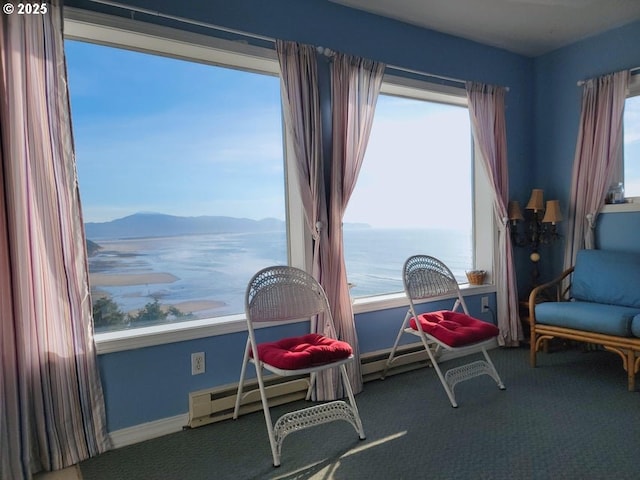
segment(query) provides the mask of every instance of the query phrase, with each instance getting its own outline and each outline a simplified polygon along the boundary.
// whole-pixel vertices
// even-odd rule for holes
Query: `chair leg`
[[[239,410],[242,396],[243,392],[244,382],[246,372],[246,368],[249,362],[250,340],[248,337],[246,346],[242,365],[241,370],[240,379],[238,385],[234,410],[233,417],[234,420],[238,418]]]
[[[267,397],[262,372],[262,366],[259,362],[255,364],[257,377],[262,405],[272,454],[274,467],[280,467],[280,457],[281,447],[276,440]]]
[[[425,338],[422,338],[423,344],[426,350],[431,362],[433,367],[436,371],[442,385],[446,392],[452,406],[452,407],[457,408],[457,403],[453,392],[445,378],[436,359],[436,357],[433,353],[428,343]]]
[[[394,358],[400,339],[402,336],[408,322],[411,317],[410,311],[407,311],[405,318],[399,330],[395,341],[386,363],[385,367],[381,375],[380,379],[385,379],[388,369],[390,368]]]
[[[537,361],[537,336],[533,328],[532,327],[529,342],[530,340],[530,366],[532,367],[536,367]]]
[[[486,361],[489,366],[492,373],[490,375],[496,382],[498,386],[501,390],[505,390],[506,388],[501,379],[486,349],[487,348],[482,348],[483,355]]]
[[[306,396],[305,398],[308,402],[311,398],[313,389],[316,383],[317,376],[317,372],[312,372],[310,375],[309,383],[309,387],[308,387]]]
[[[343,385],[350,403],[354,416],[357,426],[356,430],[359,435],[360,440],[364,440],[366,438],[361,420],[352,389],[346,368],[344,364],[340,366],[341,375],[343,380]]]

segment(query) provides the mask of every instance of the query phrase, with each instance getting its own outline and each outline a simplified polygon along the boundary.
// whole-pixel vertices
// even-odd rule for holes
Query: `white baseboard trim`
[[[133,426],[118,430],[109,433],[113,449],[118,448],[174,433],[181,431],[189,422],[189,416],[187,412],[179,415]]]

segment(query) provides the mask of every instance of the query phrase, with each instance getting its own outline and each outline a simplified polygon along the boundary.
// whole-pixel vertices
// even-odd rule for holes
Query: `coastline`
[[[152,284],[172,283],[178,280],[179,278],[172,274],[164,272],[155,272],[151,273],[129,274],[116,274],[94,273],[89,274],[91,287],[114,286],[128,286]]]
[[[151,273],[129,274],[114,274],[94,273],[90,274],[90,284],[92,287],[92,294],[95,296],[109,296],[109,294],[100,290],[100,287],[124,287],[128,286],[173,283],[180,278],[168,272],[153,272]],[[175,307],[182,312],[187,313],[195,313],[208,311],[225,306],[225,302],[213,300],[202,299],[198,300],[192,300],[180,301],[172,303],[163,303],[163,308]]]

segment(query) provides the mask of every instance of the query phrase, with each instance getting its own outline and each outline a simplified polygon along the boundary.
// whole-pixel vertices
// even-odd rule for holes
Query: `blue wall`
[[[640,253],[640,212],[629,212],[627,213],[607,213],[599,215],[596,231],[596,247],[600,249],[604,249],[620,251],[628,251]]]
[[[576,82],[640,65],[640,21],[628,25],[585,40],[535,59],[535,78],[533,95],[535,99],[535,124],[532,133],[535,139],[533,161],[530,165],[533,181],[528,188],[536,186],[545,190],[545,198],[559,198],[565,219],[567,218],[573,164],[578,133],[581,103],[582,89]],[[640,227],[637,220],[626,223],[638,215],[626,213],[615,213],[613,217],[598,224],[600,230],[620,225],[622,230],[601,231],[599,235],[632,239],[638,238]],[[564,241],[543,252],[542,272],[545,279],[549,279],[561,272],[563,264]],[[566,222],[561,225],[561,232],[566,230]],[[526,191],[521,197],[526,197]]]
[[[551,196],[558,196],[566,209],[579,113],[580,92],[576,85],[577,80],[618,69],[640,65],[640,23],[601,36],[536,59],[527,58],[498,49],[357,11],[322,0],[234,0],[215,0],[207,2],[155,0],[131,0],[127,3],[157,11],[272,37],[318,45],[384,62],[390,65],[461,79],[508,86],[507,105],[507,128],[511,197],[525,202],[532,187],[541,187]],[[188,409],[188,392],[237,381],[245,339],[245,334],[233,334],[141,349],[101,355],[99,361],[106,396],[108,428],[112,431],[185,413]],[[357,315],[356,322],[362,354],[391,347],[404,314],[404,308]],[[207,373],[195,376],[190,375],[190,353],[203,350],[206,355]],[[65,5],[127,16],[116,9],[82,0],[66,0]],[[519,276],[526,278],[529,272],[525,254],[517,252]],[[562,268],[561,256],[551,253],[549,257],[554,263],[542,268],[549,272]],[[479,297],[468,300],[472,314],[479,316]],[[169,21],[136,14],[136,19],[174,25]],[[194,32],[209,33],[206,29],[193,27]]]
[[[106,402],[108,430],[113,431],[186,413],[188,409],[188,396],[190,392],[238,382],[247,335],[243,332],[99,355],[99,364]],[[362,354],[391,348],[406,311],[404,307],[356,315],[356,326]],[[192,376],[190,358],[193,352],[205,352],[206,370],[204,374]],[[480,296],[467,297],[467,305],[475,317],[495,323],[492,313],[480,313]],[[257,334],[259,341],[274,340],[283,336],[284,326],[277,329],[260,329]],[[302,324],[286,326],[287,335],[306,334]],[[451,307],[452,301],[434,303],[424,307],[424,311]],[[489,295],[491,311],[496,312],[495,295]],[[405,335],[400,344],[415,343],[411,336]],[[254,370],[250,368],[247,375],[254,376]]]

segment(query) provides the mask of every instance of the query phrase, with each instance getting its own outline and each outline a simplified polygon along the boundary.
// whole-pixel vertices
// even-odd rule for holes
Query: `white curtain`
[[[93,337],[85,242],[76,173],[63,46],[61,0],[54,0],[43,15],[3,14],[0,20],[0,353],[0,479],[30,478],[37,471],[60,469],[107,450],[110,442],[106,430],[105,409]]]
[[[486,85],[469,81],[466,86],[469,110],[475,143],[481,152],[483,164],[490,180],[493,196],[493,205],[498,231],[498,247],[495,277],[497,292],[497,319],[500,332],[498,339],[500,345],[510,347],[519,345],[519,341],[523,338],[521,325],[519,320],[517,286],[511,241],[508,228],[508,216],[507,209],[509,194],[507,152],[505,112],[505,101],[506,89],[502,87]]]
[[[597,217],[603,205],[621,154],[623,135],[623,114],[629,79],[629,71],[622,71],[586,81],[583,86],[582,103],[579,129],[571,183],[571,195],[569,203],[569,218],[564,260],[564,269],[570,268],[574,264],[577,252],[583,248],[591,249],[595,247],[594,233]]]

